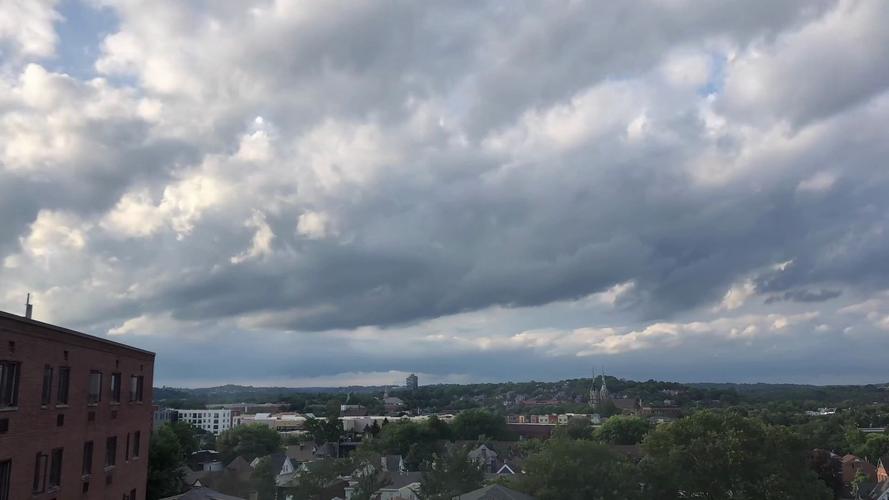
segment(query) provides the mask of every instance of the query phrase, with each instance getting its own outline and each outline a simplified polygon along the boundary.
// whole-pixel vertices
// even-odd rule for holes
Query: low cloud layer
[[[884,343],[889,330],[888,140],[889,106],[889,7],[882,2],[848,1],[626,2],[450,3],[144,2],[93,0],[82,3],[5,2],[0,12],[0,39],[0,308],[16,312],[28,291],[35,295],[37,317],[157,350],[159,383],[374,380],[417,370],[429,381],[526,379],[585,375],[594,364],[624,376],[708,380],[881,381],[873,347]],[[227,369],[237,359],[241,374]]]

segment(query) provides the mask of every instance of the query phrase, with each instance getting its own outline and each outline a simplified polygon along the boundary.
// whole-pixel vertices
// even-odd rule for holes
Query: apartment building
[[[178,421],[190,423],[193,426],[216,435],[232,428],[232,410],[226,409],[174,409],[178,417]]]
[[[148,468],[148,443],[152,420],[152,390],[154,354],[119,343],[0,311],[0,500],[64,500],[71,499],[96,500],[105,499],[144,500]]]

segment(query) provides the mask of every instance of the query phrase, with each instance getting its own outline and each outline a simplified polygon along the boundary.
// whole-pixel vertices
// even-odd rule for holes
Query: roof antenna
[[[33,306],[30,302],[30,293],[27,294],[26,303],[26,307],[25,316],[28,320],[32,318]]]

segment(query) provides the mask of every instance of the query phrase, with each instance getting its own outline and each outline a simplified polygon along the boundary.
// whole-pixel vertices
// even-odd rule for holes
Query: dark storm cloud
[[[796,290],[784,292],[783,294],[770,296],[765,299],[765,304],[770,304],[784,301],[805,302],[821,302],[833,299],[839,297],[842,292],[838,290],[819,289],[821,290]]]

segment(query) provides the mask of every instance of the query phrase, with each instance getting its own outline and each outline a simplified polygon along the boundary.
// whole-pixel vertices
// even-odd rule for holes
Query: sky
[[[383,1],[195,0],[0,0],[0,310],[22,314],[26,293],[32,293],[36,318],[156,352],[155,385],[198,387],[229,383],[300,386],[401,384],[414,371],[422,383],[545,380],[586,377],[593,369],[640,380],[836,383],[888,382],[885,356],[889,346],[889,2],[874,0]]]

